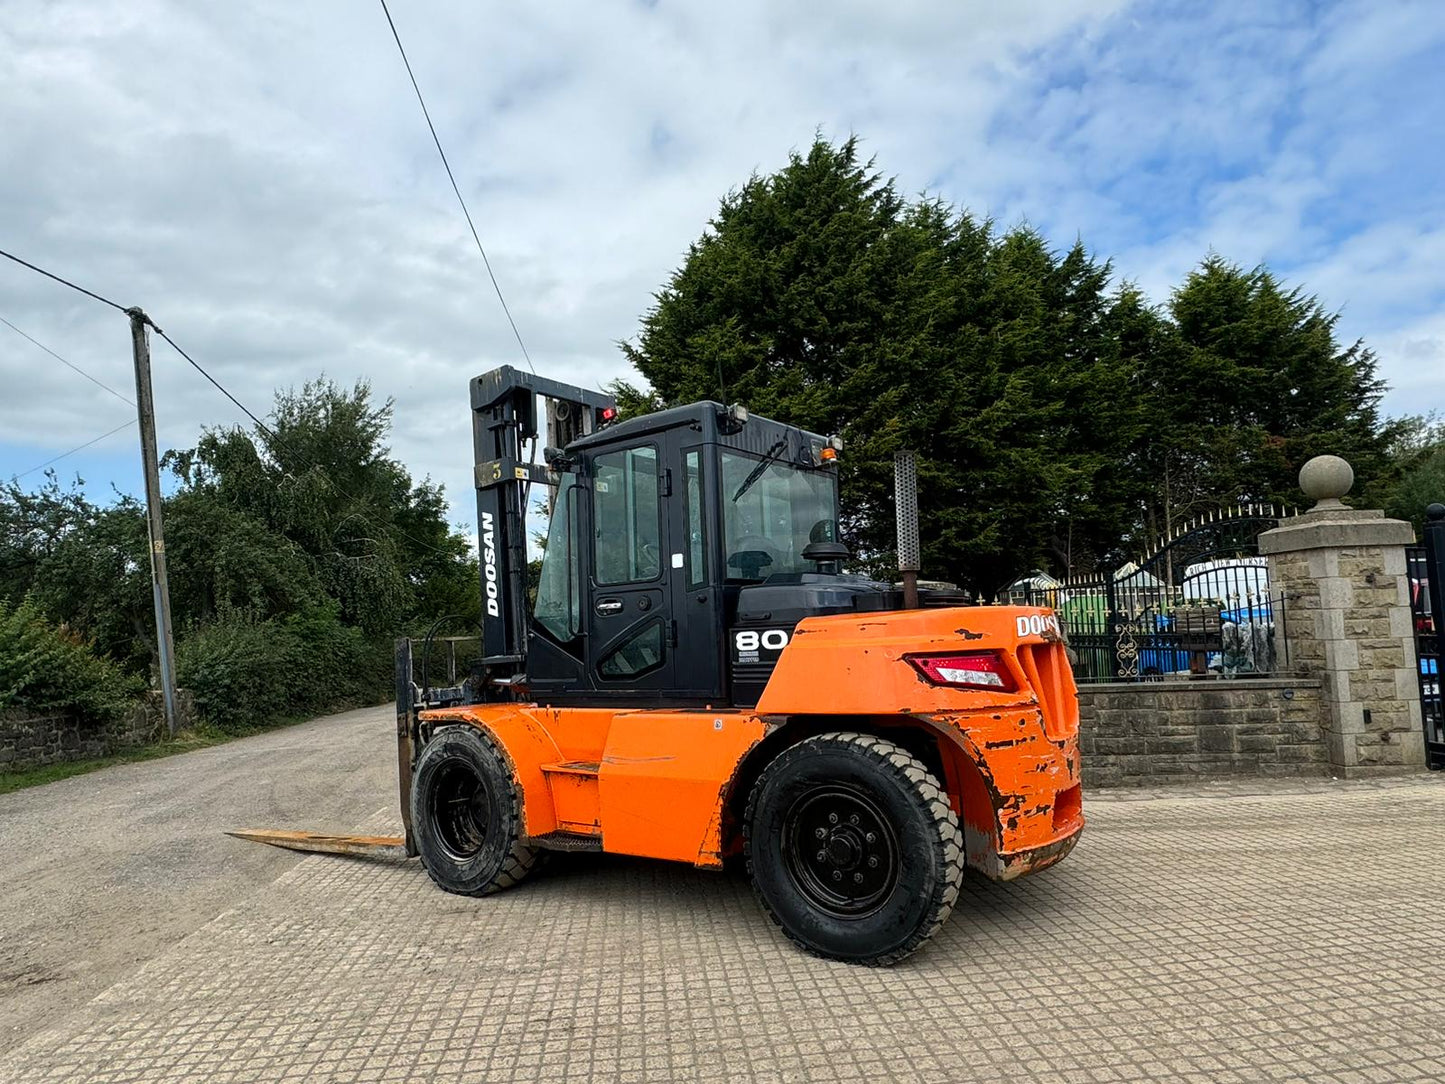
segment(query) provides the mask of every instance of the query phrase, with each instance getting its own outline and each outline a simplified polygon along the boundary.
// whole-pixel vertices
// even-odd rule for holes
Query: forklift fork
[[[403,836],[378,836],[340,835],[315,832],[263,829],[247,829],[227,832],[231,837],[304,853],[319,853],[382,858],[412,858],[418,855],[411,820],[411,784],[417,746],[417,691],[413,680],[411,639],[403,638],[396,640],[395,666],[397,758],[400,807],[404,832]]]

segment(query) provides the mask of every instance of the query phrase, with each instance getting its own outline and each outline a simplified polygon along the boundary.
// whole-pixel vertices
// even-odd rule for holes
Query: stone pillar
[[[1259,537],[1260,553],[1268,557],[1271,592],[1283,595],[1283,619],[1276,622],[1277,633],[1286,639],[1290,666],[1322,679],[1324,735],[1332,767],[1346,777],[1393,773],[1425,766],[1424,743],[1404,547],[1415,540],[1411,524],[1385,517],[1382,512],[1351,509],[1340,501],[1353,484],[1353,469],[1341,458],[1323,455],[1309,461],[1300,472],[1301,489],[1318,503],[1307,512],[1287,519]]]

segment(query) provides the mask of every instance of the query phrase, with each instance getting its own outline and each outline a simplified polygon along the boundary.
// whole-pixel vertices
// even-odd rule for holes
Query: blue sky
[[[1421,2],[1128,3],[1123,0],[938,4],[835,2],[824,20],[815,6],[779,2],[526,5],[397,0],[392,9],[521,331],[542,372],[591,385],[628,371],[617,349],[728,188],[778,166],[818,130],[835,139],[854,131],[906,192],[928,191],[1007,225],[1026,220],[1062,247],[1078,237],[1159,302],[1209,250],[1248,267],[1263,262],[1340,312],[1343,338],[1363,337],[1379,355],[1390,413],[1445,411],[1445,75],[1445,4]],[[470,524],[467,377],[519,358],[416,107],[379,8],[364,1],[193,6],[174,0],[56,4],[10,0],[0,37],[0,245],[148,312],[243,400],[263,412],[273,389],[325,372],[346,383],[362,377],[397,404],[393,450],[413,471],[445,483],[457,522]],[[0,325],[0,476],[24,471],[127,420],[128,408]],[[11,265],[0,266],[0,315],[130,397],[128,329],[123,318]],[[158,342],[155,391],[163,446],[190,445],[203,426],[234,423],[240,414]],[[65,477],[78,470],[97,494],[140,487],[132,428],[56,465]]]

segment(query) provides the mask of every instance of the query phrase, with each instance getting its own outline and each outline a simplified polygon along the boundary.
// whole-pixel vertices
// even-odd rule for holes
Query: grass
[[[226,731],[204,724],[182,732],[173,739],[165,739],[152,744],[132,747],[102,758],[53,764],[14,772],[0,770],[0,795],[81,775],[117,765],[148,761],[222,744],[254,734],[303,721],[311,716],[280,719],[275,724],[236,731]]]

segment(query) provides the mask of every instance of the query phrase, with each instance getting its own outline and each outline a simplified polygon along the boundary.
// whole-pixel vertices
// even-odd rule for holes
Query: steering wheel
[[[754,534],[743,536],[730,548],[730,552],[734,554],[741,552],[753,551],[767,554],[773,563],[778,563],[783,557],[783,553],[770,539],[765,536]]]
[[[777,563],[782,554],[766,537],[758,535],[747,535],[738,540],[730,549],[726,562],[728,568],[737,569],[742,578],[749,580],[759,580],[767,578],[763,570]]]

